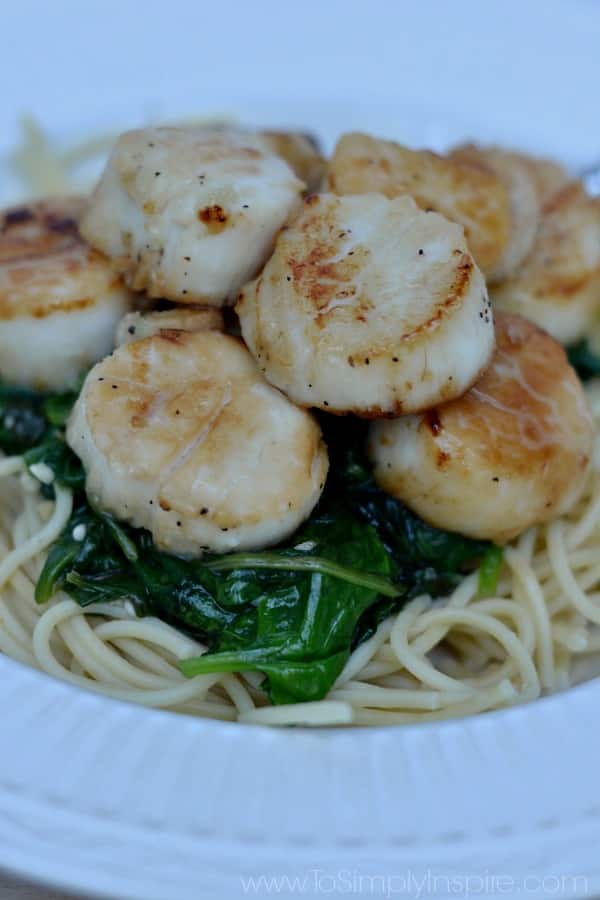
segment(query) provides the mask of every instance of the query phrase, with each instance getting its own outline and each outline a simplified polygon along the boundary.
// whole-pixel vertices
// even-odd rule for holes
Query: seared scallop
[[[447,218],[463,226],[470,252],[486,277],[494,278],[504,267],[504,256],[510,240],[513,226],[510,195],[503,181],[487,167],[475,166],[429,152],[411,150],[399,144],[357,133],[345,134],[339,141],[329,165],[327,178],[329,189],[339,195],[379,192],[390,198],[411,195],[421,209],[438,211]]]
[[[332,412],[374,417],[418,410],[464,393],[490,361],[494,339],[492,318],[483,278],[466,247],[462,228],[433,213],[423,213],[409,196],[391,200],[379,194],[339,197],[326,193],[307,198],[302,215],[279,235],[273,254],[260,277],[244,289],[237,306],[243,337],[267,379],[300,405],[320,407]]]
[[[433,525],[469,536],[503,543],[536,524],[545,522],[569,511],[581,494],[590,466],[593,443],[593,425],[583,389],[560,344],[522,317],[499,314],[496,321],[497,348],[490,366],[474,387],[460,399],[431,409],[422,415],[372,423],[368,446],[378,484]]]
[[[176,307],[167,310],[142,312],[138,311],[128,313],[118,324],[116,335],[116,344],[120,345],[165,332],[176,332],[180,331],[191,332],[211,330],[224,331],[224,322],[222,313],[219,309],[212,307],[205,308],[195,307]]]
[[[465,145],[454,150],[450,158],[495,174],[504,184],[508,192],[511,208],[511,228],[508,242],[505,247],[501,258],[496,264],[493,274],[496,281],[506,278],[513,274],[532,250],[540,220],[541,202],[535,174],[535,161],[529,165],[522,155],[496,147],[482,147],[474,145]]]
[[[567,345],[580,339],[590,330],[600,311],[600,199],[588,197],[581,183],[573,182],[552,197],[543,209],[541,224],[532,252],[514,276],[493,288],[492,298],[497,308],[523,315],[542,327],[563,344]]]
[[[450,154],[451,158],[478,165],[494,164],[498,160],[517,162],[524,166],[536,193],[540,206],[543,206],[570,181],[569,174],[564,166],[554,160],[541,156],[532,156],[531,154],[492,145],[470,144],[459,144]]]
[[[269,151],[284,159],[291,167],[300,180],[304,182],[306,189],[310,192],[318,191],[321,185],[325,170],[326,163],[318,148],[318,144],[310,135],[299,132],[287,131],[266,131],[258,133]]]
[[[559,163],[553,160],[493,145],[485,146],[468,143],[456,146],[450,155],[453,158],[478,164],[494,163],[494,160],[503,159],[509,162],[518,162],[525,168],[535,190],[540,206],[544,206],[554,194],[566,186],[570,179],[566,169]]]
[[[242,284],[257,273],[269,255],[276,234],[297,206],[304,186],[283,159],[267,151],[261,137],[230,130],[220,131],[203,128],[150,128],[126,133],[120,137],[95,190],[81,229],[91,243],[112,258],[132,288],[145,291],[152,297],[219,306],[233,302]]]
[[[513,152],[511,154],[513,158],[518,158],[526,167],[537,192],[540,203],[543,206],[570,181],[569,174],[562,165],[553,160],[522,153]]]
[[[78,224],[84,201],[77,198],[57,198],[20,206],[0,213],[0,379],[40,390],[61,391],[76,387],[81,374],[113,348],[116,324],[131,304],[131,297],[106,258],[88,246],[79,234]]]
[[[323,489],[328,467],[327,453],[316,420],[265,382],[241,340],[215,331],[190,332],[163,332],[122,346],[90,371],[68,424],[67,441],[85,465],[87,494],[94,504],[123,520],[150,531],[157,546],[172,553],[199,556],[207,550],[221,553],[238,548],[257,549],[277,542],[290,535],[311,512]]]

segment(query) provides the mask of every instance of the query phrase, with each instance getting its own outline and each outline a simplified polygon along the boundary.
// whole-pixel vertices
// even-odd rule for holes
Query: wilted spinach
[[[132,601],[140,614],[154,614],[208,643],[211,653],[182,663],[184,673],[260,670],[267,676],[265,686],[274,704],[324,697],[343,667],[358,637],[360,618],[383,594],[396,601],[404,591],[390,580],[391,560],[374,529],[337,508],[314,515],[289,545],[264,553],[239,554],[200,561],[186,561],[157,551],[147,533],[118,525],[110,518],[83,506],[74,513],[68,527],[51,551],[39,581],[36,596],[39,602],[45,602],[59,585],[83,606],[126,598]]]
[[[7,454],[18,454],[31,447],[35,446],[42,438],[47,428],[47,422],[43,407],[43,399],[40,395],[26,389],[16,388],[0,383],[0,449]]]
[[[337,493],[351,511],[375,528],[395,565],[395,578],[407,586],[409,598],[425,592],[435,596],[446,594],[459,584],[466,572],[473,568],[491,545],[486,541],[477,541],[430,526],[398,500],[382,491],[375,483],[365,450],[365,428],[363,423],[347,420],[328,424],[329,443],[332,450],[331,484],[329,489]]]
[[[64,441],[64,426],[77,396],[75,392],[60,394],[41,394],[28,389],[9,386],[0,383],[0,450],[8,454],[23,454],[28,468],[38,463],[44,463],[51,468],[57,482],[76,490],[84,487],[84,473],[80,462]],[[48,497],[54,494],[51,486],[43,485],[42,490]]]
[[[29,449],[23,454],[26,464],[30,470],[37,464],[42,463],[48,466],[52,471],[57,482],[76,491],[83,490],[85,483],[85,473],[79,459],[71,450],[64,440],[64,431],[51,427],[38,445]],[[52,486],[43,484],[42,491],[46,496],[53,496]]]
[[[50,549],[47,559],[36,586],[35,599],[40,604],[48,602],[59,587],[64,587],[83,607],[95,602],[121,600],[130,594],[124,590],[125,578],[132,589],[131,597],[138,605],[142,613],[142,598],[136,598],[133,573],[127,572],[127,566],[138,559],[138,548],[128,533],[130,529],[120,525],[111,516],[93,510],[85,499],[80,499],[63,533]],[[76,582],[78,569],[85,573],[90,582],[90,590],[85,592],[83,582],[79,591],[76,587],[70,588],[70,577]],[[104,582],[95,593],[93,588],[96,578]]]
[[[268,581],[262,585],[251,624],[246,621],[241,636],[234,627],[225,629],[218,644],[218,652],[184,662],[181,667],[186,674],[193,675],[203,672],[259,670],[267,674],[269,694],[274,703],[319,699],[327,693],[348,659],[362,615],[377,601],[383,590],[401,597],[403,591],[393,588],[388,578],[392,568],[390,559],[374,529],[336,507],[313,516],[295,537],[295,542],[306,550],[283,550],[267,555],[275,557],[280,553],[300,563],[309,557],[339,567],[337,575],[328,572],[276,571],[247,568],[233,573],[236,592],[247,590],[255,593],[266,573]],[[362,574],[378,575],[369,588]],[[213,563],[213,571],[218,571],[226,559]]]
[[[327,694],[354,647],[372,633],[380,622],[418,592],[439,594],[448,592],[492,546],[432,528],[376,486],[364,453],[364,426],[350,419],[327,424],[332,473],[319,507],[291,540],[274,549],[187,561],[158,551],[148,532],[118,523],[111,516],[92,508],[84,493],[84,470],[65,442],[63,427],[73,399],[69,397],[39,397],[27,394],[22,398],[29,415],[40,417],[36,432],[31,426],[21,446],[29,467],[41,462],[51,468],[57,481],[75,490],[75,510],[64,532],[51,549],[35,590],[38,603],[47,602],[59,586],[82,606],[130,599],[139,615],[154,615],[208,644],[209,652],[180,664],[189,677],[202,672],[259,671],[266,675],[264,686],[274,704],[319,699]],[[42,490],[50,493],[53,487],[42,484]]]

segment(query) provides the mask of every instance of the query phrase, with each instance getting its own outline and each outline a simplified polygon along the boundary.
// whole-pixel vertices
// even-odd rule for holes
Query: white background
[[[330,138],[339,127],[363,126],[414,140],[439,140],[439,122],[451,116],[454,130],[541,147],[582,164],[600,152],[600,5],[594,0],[396,0],[297,0],[210,0],[23,0],[2,3],[0,71],[0,154],[15,141],[17,115],[30,110],[58,132],[84,131],[102,124],[128,125],[149,116],[228,110],[252,118],[314,124]]]

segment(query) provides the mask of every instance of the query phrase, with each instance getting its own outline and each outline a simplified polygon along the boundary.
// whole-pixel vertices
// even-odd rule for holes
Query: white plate
[[[600,783],[598,779],[600,684],[597,680],[531,705],[446,724],[358,731],[276,731],[196,720],[126,705],[81,692],[0,657],[0,864],[28,877],[113,898],[193,898],[367,896],[587,896],[600,891]],[[321,3],[203,4],[155,0],[44,4],[23,0],[3,11],[3,50],[0,59],[0,155],[13,144],[18,113],[33,110],[59,137],[181,113],[225,111],[256,123],[295,124],[314,129],[330,144],[338,131],[356,127],[435,147],[471,135],[559,154],[576,167],[600,157],[600,119],[598,115],[600,7],[590,2],[509,2]],[[284,882],[243,882],[250,878],[283,878]],[[16,187],[4,179],[0,189],[5,197]]]
[[[487,877],[489,897],[502,894],[501,879],[513,879],[513,895],[585,897],[600,891],[600,785],[597,778],[599,685],[596,681],[528,706],[434,726],[342,731],[275,730],[202,721],[130,706],[82,692],[0,659],[2,743],[0,779],[0,863],[19,872],[83,891],[144,900],[196,897],[226,900],[253,894],[243,887],[247,878],[300,878],[308,898],[342,892],[344,880],[389,879],[388,895],[417,896],[416,885],[426,883],[425,897],[461,895]],[[400,890],[403,880],[413,885],[412,892]]]

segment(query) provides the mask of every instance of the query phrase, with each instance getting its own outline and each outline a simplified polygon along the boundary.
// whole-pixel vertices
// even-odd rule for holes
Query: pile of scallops
[[[288,538],[315,508],[328,478],[328,454],[314,410],[369,419],[368,451],[378,485],[435,526],[502,544],[530,527],[568,512],[581,496],[590,467],[594,434],[584,391],[562,348],[584,337],[600,313],[600,204],[558,164],[493,147],[461,146],[442,156],[359,133],[342,135],[328,161],[304,134],[246,131],[235,128],[161,128],[134,130],[121,136],[90,199],[49,199],[0,214],[0,377],[4,381],[56,392],[74,387],[81,372],[90,369],[68,424],[67,441],[85,466],[87,492],[93,503],[122,520],[150,531],[158,548],[188,556],[267,547]]]

